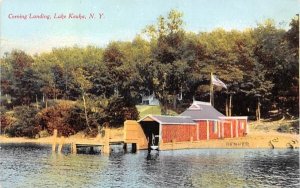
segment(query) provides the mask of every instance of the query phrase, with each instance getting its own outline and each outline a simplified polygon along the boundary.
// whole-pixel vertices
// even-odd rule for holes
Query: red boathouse
[[[248,133],[247,118],[246,116],[241,116],[227,117],[215,109],[211,104],[206,102],[194,101],[192,105],[185,111],[181,114],[177,116],[149,115],[139,120],[139,122],[147,139],[154,145],[159,145],[162,143],[169,143],[174,141],[179,142],[196,141],[227,138],[242,137]]]

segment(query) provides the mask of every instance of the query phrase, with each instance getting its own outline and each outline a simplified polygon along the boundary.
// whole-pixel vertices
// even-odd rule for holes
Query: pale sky
[[[77,45],[80,46],[93,45],[101,47],[112,41],[118,40],[125,41],[131,40],[144,29],[146,25],[155,24],[158,16],[161,15],[166,16],[171,9],[176,9],[182,12],[186,30],[195,32],[208,31],[221,27],[227,30],[235,29],[242,30],[246,28],[253,27],[269,18],[274,20],[282,28],[287,29],[291,20],[296,14],[300,12],[300,0],[63,0],[0,0],[1,4],[1,20],[0,24],[1,50],[1,55],[6,51],[13,49],[21,49],[31,54],[49,51],[54,47],[60,47]],[[64,14],[68,18],[70,13],[85,15],[87,18],[82,20],[70,19],[54,19],[55,12],[57,15]],[[50,15],[52,19],[29,19],[29,14],[34,15]],[[90,14],[94,14],[94,19],[88,19]],[[27,19],[15,18],[16,17],[25,17],[27,14]],[[103,15],[99,20],[99,13]]]

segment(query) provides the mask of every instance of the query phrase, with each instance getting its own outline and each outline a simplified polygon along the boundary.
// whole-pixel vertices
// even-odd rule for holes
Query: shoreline
[[[161,150],[191,149],[254,149],[284,149],[293,147],[294,148],[299,148],[299,144],[300,140],[298,134],[281,133],[273,131],[266,132],[260,131],[253,131],[244,137],[208,140],[192,141],[188,142],[162,143],[161,146]],[[43,138],[33,139],[21,137],[12,137],[0,136],[0,144],[24,144],[28,143],[37,144],[46,144],[53,145],[54,139],[52,136]],[[101,141],[96,138],[87,138],[81,135],[74,135],[69,137],[58,137],[55,142],[58,144],[70,144],[80,142],[94,142]],[[139,149],[145,149],[144,147]]]
[[[299,135],[293,135],[293,134],[270,132],[266,133],[262,132],[254,132],[244,137],[236,138],[228,138],[212,140],[205,140],[189,142],[181,143],[167,143],[163,144],[162,150],[185,149],[198,149],[196,148],[203,149],[287,149],[291,147],[295,149],[299,148]]]

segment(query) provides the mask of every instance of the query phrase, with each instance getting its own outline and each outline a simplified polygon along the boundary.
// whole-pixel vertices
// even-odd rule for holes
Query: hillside
[[[161,110],[160,106],[143,105],[136,105],[136,107],[139,112],[140,119],[141,118],[142,118],[147,115],[151,114],[152,115],[161,115]],[[171,115],[177,115],[177,113],[171,110],[168,110],[168,114]]]

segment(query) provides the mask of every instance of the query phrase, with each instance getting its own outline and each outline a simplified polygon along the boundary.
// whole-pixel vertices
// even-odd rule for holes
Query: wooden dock
[[[109,154],[111,150],[109,145],[123,145],[123,147],[124,151],[128,151],[127,150],[128,143],[132,145],[132,152],[137,152],[140,148],[141,145],[144,150],[146,145],[147,147],[147,140],[143,139],[140,138],[135,123],[137,122],[133,121],[126,121],[124,124],[124,128],[123,137],[121,138],[115,138],[113,134],[112,136],[110,133],[110,129],[105,127],[104,132],[104,136],[103,136],[99,134],[96,138],[89,140],[78,141],[70,143],[65,143],[64,141],[64,137],[57,137],[57,130],[54,130],[52,147],[52,151],[55,152],[57,147],[57,151],[60,152],[62,151],[63,145],[70,144],[71,144],[71,151],[74,155],[75,154],[77,153],[79,148],[90,148],[90,151],[94,151],[95,148],[99,148],[99,151],[104,154]]]

